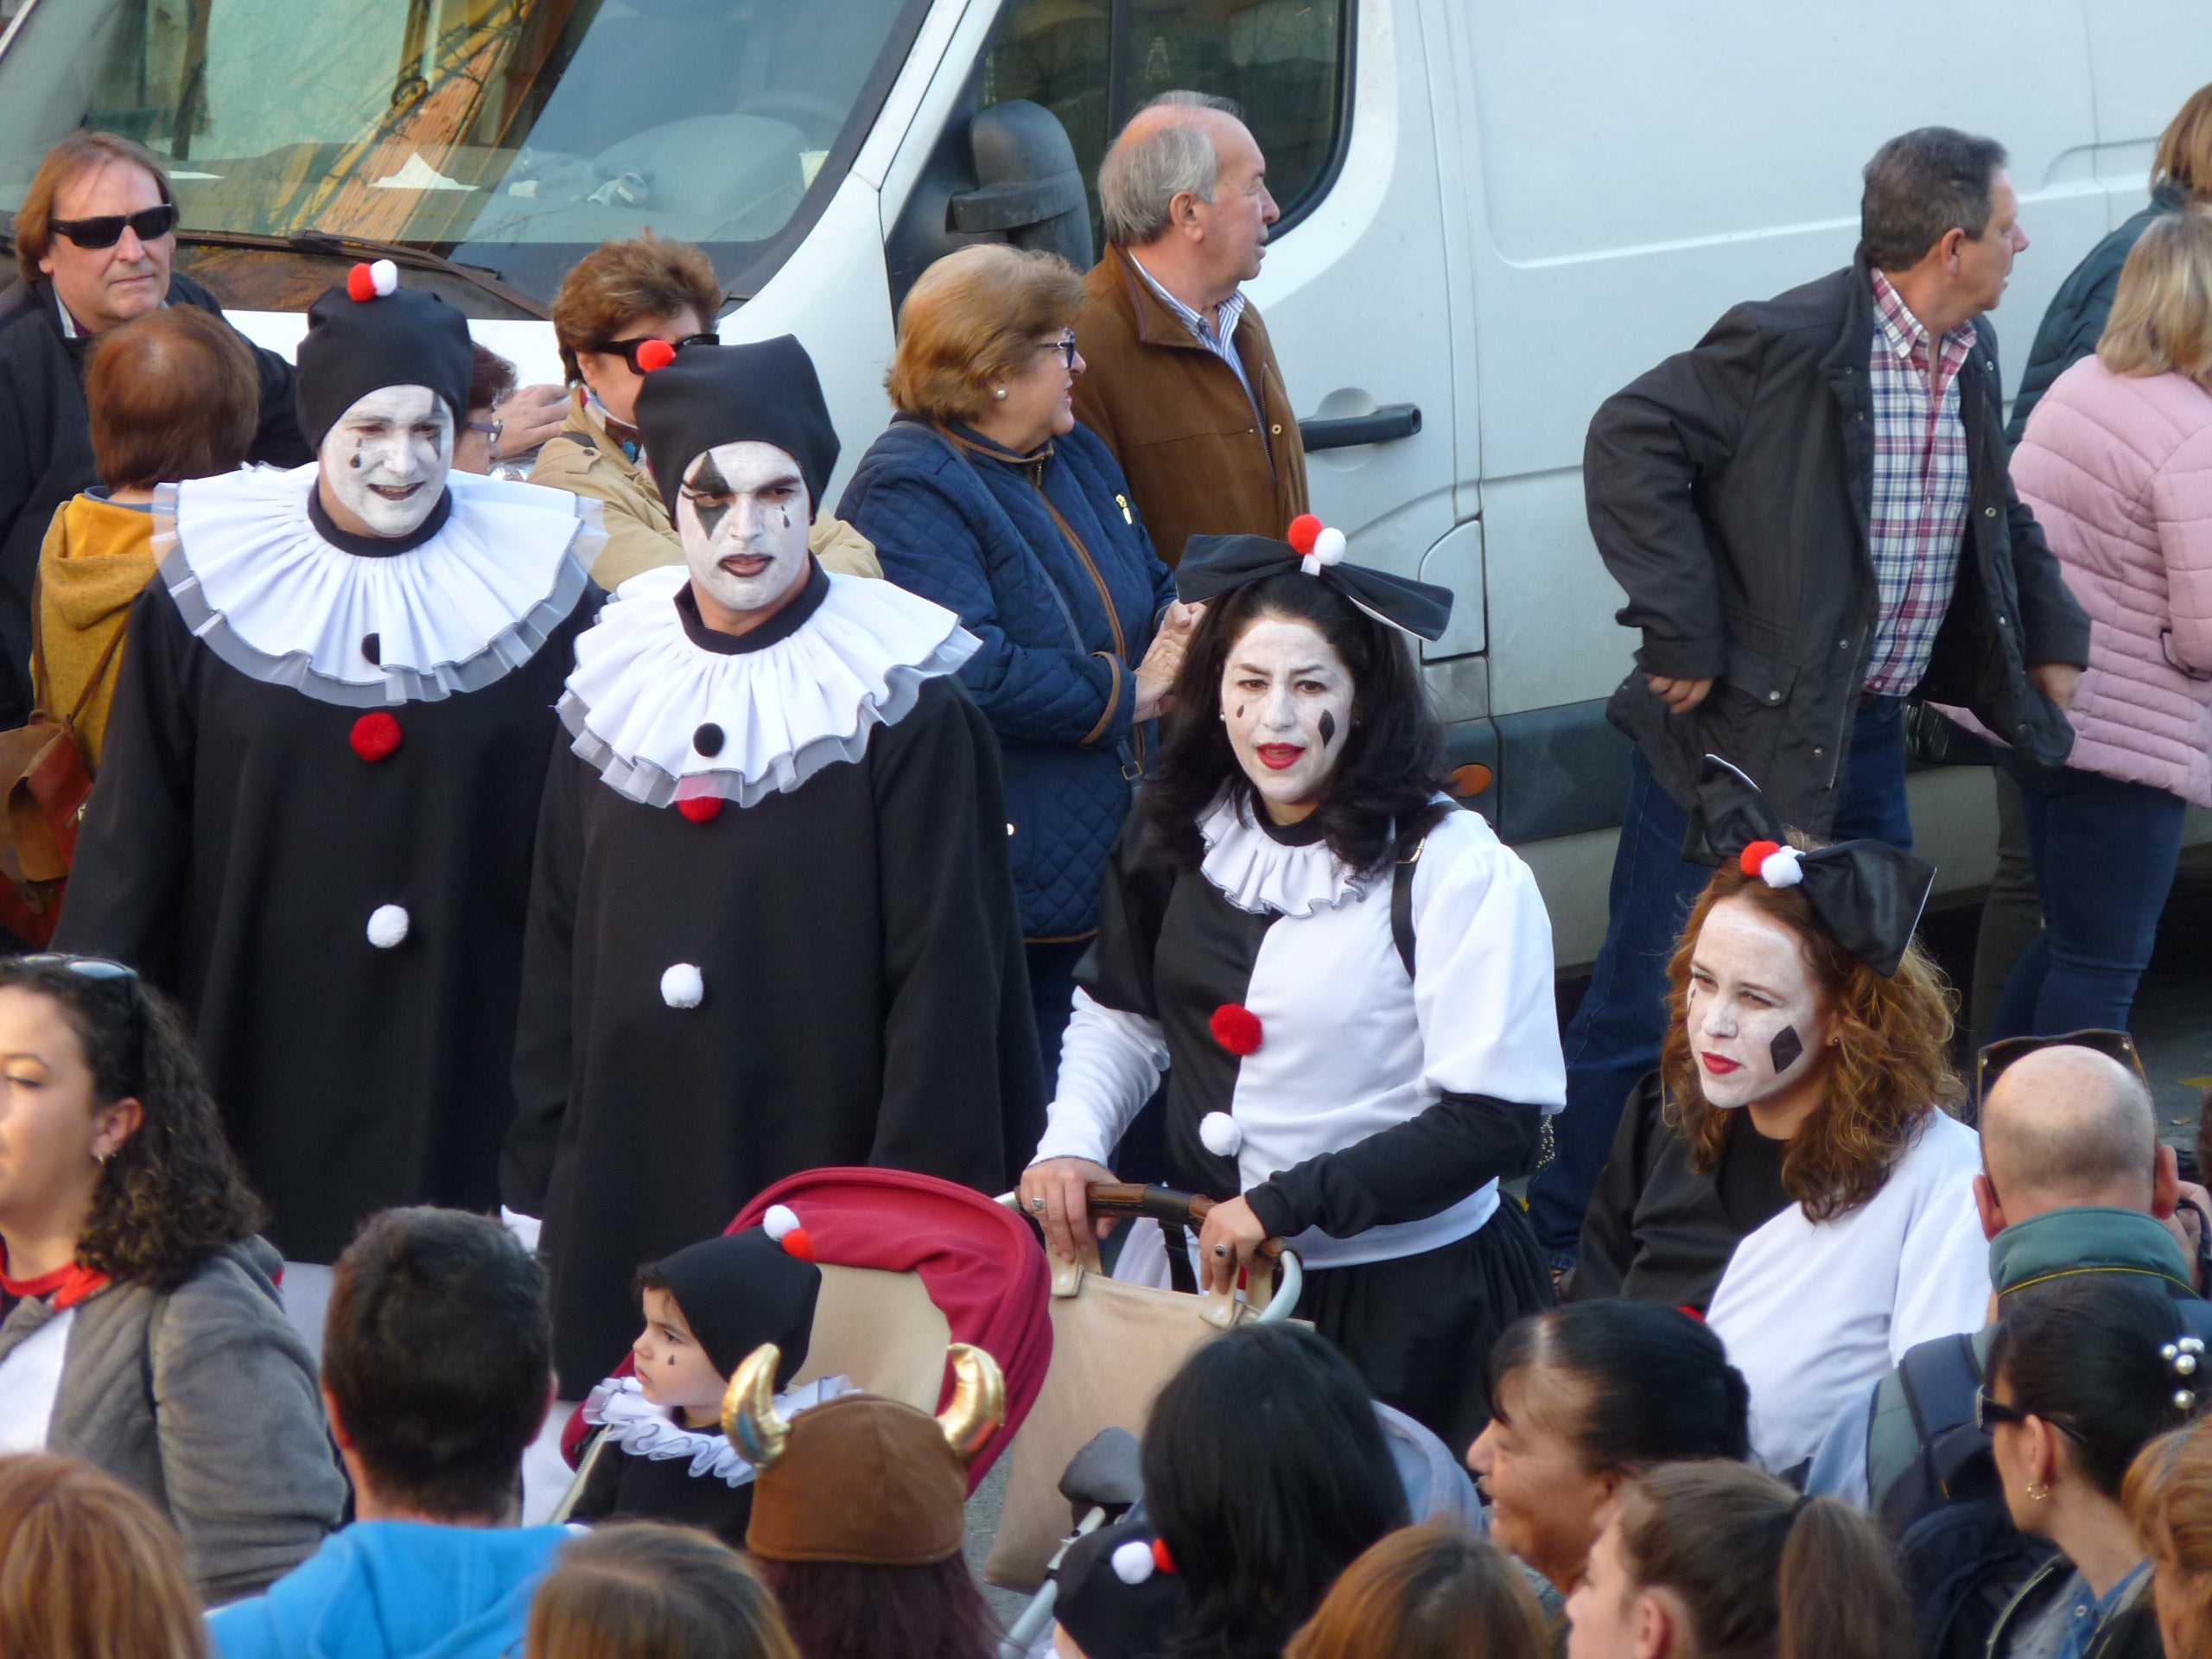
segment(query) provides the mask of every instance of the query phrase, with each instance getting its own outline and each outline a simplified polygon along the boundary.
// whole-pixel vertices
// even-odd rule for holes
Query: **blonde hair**
[[[2212,200],[2212,84],[2191,94],[2163,132],[2155,154],[2152,175],[2153,185],[2168,185],[2197,200]]]
[[[168,1522],[142,1498],[92,1465],[40,1452],[0,1459],[0,1652],[11,1656],[67,1655],[72,1659],[201,1659],[207,1651],[204,1620],[183,1564],[181,1544]]]
[[[2096,348],[2098,359],[2113,373],[2133,378],[2178,372],[2212,391],[2212,204],[2195,203],[2153,220],[2139,239],[2123,267],[2107,326]]]
[[[1021,372],[1034,353],[1040,336],[1071,327],[1084,302],[1081,279],[1065,260],[1046,251],[1022,251],[998,244],[977,244],[946,255],[922,273],[899,308],[898,347],[885,385],[897,410],[938,422],[974,420],[988,406],[990,385]]]

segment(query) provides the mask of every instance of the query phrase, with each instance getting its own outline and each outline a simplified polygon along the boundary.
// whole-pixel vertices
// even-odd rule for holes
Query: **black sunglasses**
[[[126,226],[143,242],[151,242],[169,234],[176,226],[179,211],[174,204],[164,204],[127,215],[105,215],[71,220],[51,219],[49,228],[85,250],[103,250],[116,245]]]
[[[105,958],[49,952],[24,954],[14,959],[20,965],[36,969],[60,968],[89,979],[102,982],[137,982],[139,978],[138,972],[129,965]]]
[[[638,354],[643,346],[658,340],[658,336],[648,335],[627,340],[607,340],[588,347],[594,353],[620,356],[633,373],[641,374],[647,372],[639,363]],[[712,333],[699,333],[666,342],[677,351],[694,345],[717,345],[721,343],[719,335]]]
[[[2148,1081],[2140,1058],[2128,1033],[2114,1029],[2089,1028],[2059,1035],[2000,1039],[1987,1045],[1977,1053],[1974,1096],[1976,1119],[1991,1088],[2005,1070],[2030,1053],[2056,1046],[2081,1046],[2111,1058],[2132,1070],[2140,1080]]]
[[[1975,1427],[1986,1436],[1996,1424],[2024,1425],[2031,1416],[2040,1415],[1995,1399],[1986,1383],[1976,1390],[1974,1414]],[[2043,1421],[2070,1439],[2080,1440],[2079,1434],[2065,1424],[2050,1417],[2041,1417]]]

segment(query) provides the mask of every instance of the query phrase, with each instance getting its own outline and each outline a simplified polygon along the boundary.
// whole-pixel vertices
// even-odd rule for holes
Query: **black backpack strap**
[[[1422,854],[1428,834],[1452,810],[1471,810],[1454,799],[1449,805],[1431,808],[1427,823],[1408,853],[1393,860],[1390,925],[1394,945],[1410,981],[1415,975],[1415,931],[1413,903],[1413,888],[1416,865]]]
[[[1971,1336],[1959,1335],[1919,1344],[1905,1354],[1897,1369],[1899,1388],[1911,1419],[1916,1449],[1911,1463],[1882,1494],[1869,1494],[1891,1537],[1900,1537],[1913,1522],[1954,1496],[1949,1488],[1951,1478],[1978,1449],[1986,1449],[1974,1426],[1974,1401],[1981,1379]]]

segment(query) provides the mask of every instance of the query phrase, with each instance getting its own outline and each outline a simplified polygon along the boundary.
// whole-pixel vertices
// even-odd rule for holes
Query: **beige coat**
[[[580,391],[572,397],[570,414],[562,431],[543,446],[529,477],[531,483],[564,490],[601,502],[607,540],[589,574],[608,592],[645,570],[683,563],[683,552],[659,492],[645,468],[628,459],[584,411]],[[817,516],[810,537],[810,546],[825,570],[879,579],[883,575],[871,543],[825,511]]]

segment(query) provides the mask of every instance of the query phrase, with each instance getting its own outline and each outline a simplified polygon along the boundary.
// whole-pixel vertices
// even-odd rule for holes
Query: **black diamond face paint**
[[[1332,743],[1338,728],[1332,712],[1324,709],[1319,716],[1318,728],[1325,749]]]
[[[692,495],[694,509],[703,533],[710,541],[731,507],[728,502],[712,503],[696,498],[729,495],[732,489],[709,452],[702,454],[684,487],[687,494]]]
[[[1802,1039],[1795,1026],[1786,1026],[1770,1040],[1770,1052],[1774,1071],[1777,1077],[1783,1073],[1802,1056],[1804,1050]]]

